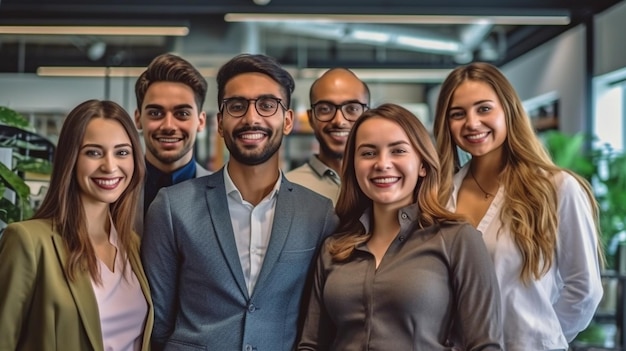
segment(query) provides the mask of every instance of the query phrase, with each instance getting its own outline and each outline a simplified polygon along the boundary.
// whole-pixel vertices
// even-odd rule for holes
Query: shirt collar
[[[157,168],[148,161],[146,159],[146,165],[148,177],[153,179],[157,179],[161,177],[166,177],[170,179],[172,184],[176,184],[181,182],[187,180],[195,178],[196,172],[196,161],[192,158],[187,164],[176,170],[170,173],[166,173]]]
[[[401,230],[405,229],[409,225],[413,223],[418,217],[419,209],[419,205],[416,203],[409,205],[402,208],[398,211],[398,220],[401,225]],[[361,216],[359,220],[363,225],[367,233],[371,232],[372,208],[368,207]]]
[[[339,184],[340,180],[339,176],[336,171],[329,167],[320,160],[317,155],[315,155],[309,159],[308,163],[312,170],[321,178],[325,176],[329,177]]]
[[[229,174],[228,169],[228,163],[223,167],[224,181],[226,194],[234,198],[243,204],[243,199],[240,192],[237,188]],[[279,176],[272,190],[265,198],[271,198],[275,197],[278,193],[283,176],[282,172],[279,172]]]

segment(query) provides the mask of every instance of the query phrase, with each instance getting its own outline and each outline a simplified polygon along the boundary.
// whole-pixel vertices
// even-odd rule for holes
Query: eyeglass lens
[[[250,99],[236,98],[226,99],[224,103],[227,113],[234,117],[241,117],[246,114],[250,105],[250,102],[254,102],[255,109],[260,116],[267,117],[274,115],[277,111],[280,104],[280,99],[269,97],[262,97],[258,99]]]
[[[323,121],[329,121],[333,119],[336,113],[338,107],[340,107],[343,115],[346,120],[352,121],[356,121],[360,115],[364,112],[364,108],[363,104],[356,102],[352,102],[340,105],[336,105],[329,103],[321,102],[314,105],[313,110],[315,115],[318,120]]]

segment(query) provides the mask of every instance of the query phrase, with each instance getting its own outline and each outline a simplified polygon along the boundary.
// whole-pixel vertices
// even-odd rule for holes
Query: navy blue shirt
[[[193,157],[189,163],[171,173],[165,173],[153,166],[146,159],[146,178],[144,190],[144,217],[147,212],[149,206],[156,196],[159,189],[191,179],[195,178],[196,172],[196,163]]]

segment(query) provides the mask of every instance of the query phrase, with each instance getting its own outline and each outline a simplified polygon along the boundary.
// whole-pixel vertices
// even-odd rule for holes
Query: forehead
[[[499,100],[497,95],[493,88],[486,82],[474,80],[464,80],[454,91],[451,98],[452,105],[467,103],[472,103],[476,101],[489,100],[499,103]]]
[[[235,76],[226,83],[224,87],[224,98],[237,97],[242,97],[251,99],[263,95],[271,95],[285,99],[287,97],[283,95],[281,85],[270,77],[261,73],[254,72],[252,73],[243,73]]]
[[[143,102],[144,106],[148,104],[156,104],[165,106],[171,104],[189,104],[193,106],[195,105],[195,98],[193,90],[188,86],[182,83],[161,81],[151,84],[146,92]]]
[[[345,71],[333,71],[320,78],[313,86],[313,96],[315,100],[326,100],[340,102],[348,100],[359,99],[359,100],[366,99],[366,93],[363,84],[360,80],[350,73]]]
[[[130,138],[121,123],[116,120],[106,118],[98,117],[91,120],[87,125],[83,139],[83,144],[115,145],[125,143],[130,144]]]
[[[409,142],[408,136],[401,126],[395,122],[385,118],[377,117],[373,117],[363,122],[359,127],[356,136],[357,148],[361,143],[374,144],[386,144],[401,141]]]

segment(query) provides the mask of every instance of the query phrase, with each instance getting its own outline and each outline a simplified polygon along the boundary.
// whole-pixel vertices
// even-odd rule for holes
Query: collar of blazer
[[[102,333],[100,324],[98,307],[97,303],[91,282],[90,276],[86,273],[76,274],[74,281],[71,281],[65,273],[65,277],[77,308],[79,314],[82,321],[82,325],[92,345],[94,351],[103,351]],[[57,255],[62,267],[65,267],[67,260],[67,254],[65,248],[65,244],[62,237],[57,232],[52,236]]]

